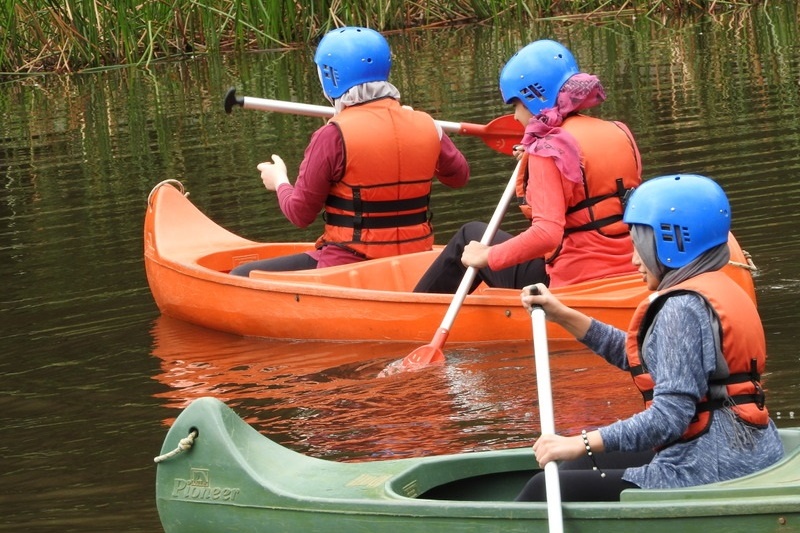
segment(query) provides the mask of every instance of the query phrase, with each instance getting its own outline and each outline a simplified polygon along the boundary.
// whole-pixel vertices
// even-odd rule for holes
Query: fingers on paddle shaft
[[[540,295],[541,293],[537,285],[534,285],[530,286],[530,291],[531,295],[536,296]],[[543,311],[543,306],[542,306],[538,304],[533,304],[532,307],[531,312],[534,310],[538,309],[542,309]]]

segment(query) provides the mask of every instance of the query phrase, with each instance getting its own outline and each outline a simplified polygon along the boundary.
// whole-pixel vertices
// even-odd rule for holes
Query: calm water
[[[308,50],[193,59],[141,69],[7,80],[0,85],[0,272],[3,276],[0,366],[0,531],[158,531],[152,457],[158,454],[168,424],[191,399],[211,394],[228,402],[261,431],[287,446],[319,457],[352,460],[528,445],[538,426],[531,346],[449,347],[447,367],[396,379],[376,380],[377,371],[417,346],[392,344],[286,343],[229,336],[160,317],[149,293],[142,263],[142,223],[147,193],[165,178],[181,179],[198,206],[229,229],[259,240],[312,240],[320,229],[293,230],[279,213],[274,197],[264,191],[254,167],[275,152],[284,157],[293,173],[318,119],[240,110],[226,116],[220,102],[229,85],[244,95],[324,104]],[[499,100],[495,79],[504,59],[529,40],[549,35],[570,44],[584,70],[599,74],[610,95],[600,114],[627,121],[639,140],[647,177],[673,172],[698,172],[714,176],[728,191],[734,210],[734,232],[760,268],[756,283],[771,355],[768,379],[770,409],[781,426],[796,425],[800,410],[798,335],[800,270],[795,249],[800,233],[800,43],[797,13],[780,6],[745,19],[725,18],[720,23],[630,20],[599,26],[585,24],[467,27],[391,37],[396,57],[392,78],[408,103],[445,120],[485,123],[509,110]],[[597,364],[596,359],[572,345],[551,346],[557,428],[565,432],[612,421],[640,407],[627,377]],[[455,193],[436,188],[434,220],[441,243],[466,219],[489,219],[514,163],[471,137],[455,139],[472,164],[473,177],[469,187]],[[508,215],[503,228],[522,228],[520,215]]]

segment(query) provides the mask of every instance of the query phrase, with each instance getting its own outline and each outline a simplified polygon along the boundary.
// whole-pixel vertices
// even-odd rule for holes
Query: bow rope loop
[[[742,268],[751,272],[751,274],[756,272],[759,270],[757,266],[753,262],[751,254],[744,250],[742,252],[746,261],[746,264],[744,263],[733,261],[729,261],[729,264],[735,267]]]
[[[159,463],[171,458],[183,452],[188,450],[193,446],[195,438],[199,435],[197,429],[192,429],[187,437],[180,440],[178,446],[173,450],[167,453],[154,458],[154,463]]]
[[[161,187],[167,184],[173,185],[177,189],[178,189],[183,196],[188,197],[190,192],[185,191],[183,184],[179,180],[173,179],[167,179],[160,182],[154,186],[148,196],[147,202],[148,206],[152,205],[152,198],[157,190]]]

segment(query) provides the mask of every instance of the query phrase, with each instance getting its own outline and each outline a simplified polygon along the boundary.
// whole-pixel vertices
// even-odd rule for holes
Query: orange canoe
[[[242,238],[217,225],[194,206],[183,193],[183,186],[172,179],[156,185],[148,199],[144,230],[144,253],[147,279],[154,298],[162,314],[216,330],[247,336],[274,338],[337,341],[382,341],[429,342],[447,310],[453,295],[412,293],[414,285],[441,249],[321,269],[290,272],[253,272],[249,278],[228,275],[229,270],[243,262],[311,250],[314,243],[260,243]],[[448,343],[465,343],[528,340],[532,337],[530,318],[521,305],[518,290],[481,287],[465,299],[448,337]],[[625,329],[635,307],[649,293],[638,274],[566,286],[553,291],[566,304],[609,324]],[[725,268],[755,298],[751,268],[735,239],[731,238],[732,264]],[[572,340],[566,331],[548,322],[548,337],[553,340]]]

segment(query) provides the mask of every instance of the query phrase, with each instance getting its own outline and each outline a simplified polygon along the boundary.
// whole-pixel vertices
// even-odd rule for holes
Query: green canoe
[[[516,503],[511,501],[537,466],[529,448],[368,462],[341,463],[308,457],[284,448],[256,431],[219,400],[204,397],[191,403],[176,420],[165,439],[157,469],[156,497],[161,521],[166,533],[280,532],[325,533],[547,532],[547,506],[543,503]],[[625,491],[619,503],[564,503],[562,507],[565,532],[648,532],[699,532],[752,533],[800,531],[800,428],[780,430],[786,453],[783,461],[768,469],[738,480],[687,489]],[[198,432],[193,444],[184,452],[169,456],[191,432]]]

